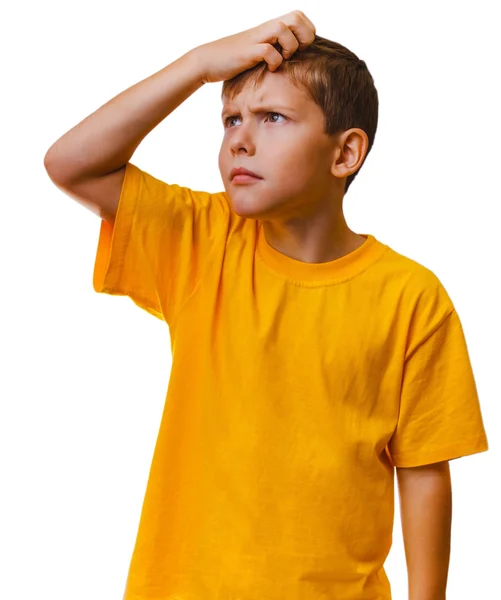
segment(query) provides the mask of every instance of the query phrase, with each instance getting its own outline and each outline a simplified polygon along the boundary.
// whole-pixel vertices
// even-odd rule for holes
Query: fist
[[[288,59],[298,50],[304,50],[314,41],[316,33],[315,27],[305,14],[298,9],[282,16],[266,22],[258,26],[200,46],[195,49],[201,67],[203,83],[223,81],[231,78],[263,61],[267,63],[270,71],[274,71],[280,66],[284,59]],[[277,50],[276,45],[281,46],[281,51]]]

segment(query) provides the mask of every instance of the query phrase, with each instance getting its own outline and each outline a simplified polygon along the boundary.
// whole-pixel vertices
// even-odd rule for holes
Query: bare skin
[[[400,509],[408,575],[408,600],[445,600],[450,557],[452,518],[452,487],[449,461],[443,461],[418,467],[396,468],[400,501]]]
[[[224,183],[237,210],[242,214],[262,216],[266,241],[281,253],[306,262],[323,262],[333,260],[356,249],[365,240],[346,227],[341,204],[344,179],[358,168],[366,152],[367,138],[362,130],[348,130],[338,141],[321,134],[321,109],[283,78],[279,69],[282,62],[310,45],[315,37],[315,26],[302,11],[293,11],[250,29],[197,47],[163,69],[119,94],[74,127],[53,144],[45,156],[44,163],[50,177],[63,191],[110,223],[114,222],[127,164],[142,139],[180,104],[206,83],[222,81],[265,61],[270,69],[258,93],[271,102],[290,99],[299,111],[293,115],[283,111],[288,118],[256,114],[249,120],[249,107],[262,99],[246,90],[235,100],[234,109],[242,110],[243,119],[225,131],[220,157],[220,165]],[[240,165],[260,173],[264,178],[258,183],[239,187],[229,181],[229,170]],[[260,185],[262,193],[257,201],[254,193]],[[281,112],[275,103],[270,110]]]
[[[246,86],[233,100],[224,99],[222,112],[224,135],[219,156],[219,165],[225,188],[231,200],[234,211],[241,216],[262,220],[266,241],[279,252],[302,262],[317,263],[332,261],[353,251],[365,242],[365,238],[352,231],[346,223],[342,208],[345,178],[361,166],[368,147],[368,137],[362,129],[350,129],[337,136],[329,136],[323,132],[324,118],[322,110],[305,92],[294,85],[279,68],[276,72],[268,71],[260,87]],[[230,179],[230,171],[236,167],[243,167],[262,177],[251,182],[234,184]]]

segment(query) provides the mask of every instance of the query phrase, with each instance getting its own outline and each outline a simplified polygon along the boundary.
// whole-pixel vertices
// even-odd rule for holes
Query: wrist
[[[194,48],[187,52],[183,57],[188,64],[195,77],[197,81],[201,86],[207,83],[206,70],[206,65],[204,61],[204,54],[203,45]]]

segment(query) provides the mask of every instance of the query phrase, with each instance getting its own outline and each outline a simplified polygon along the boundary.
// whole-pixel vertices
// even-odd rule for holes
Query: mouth
[[[263,179],[259,175],[242,167],[237,168],[233,168],[230,174],[230,179],[233,183],[244,182],[249,182],[258,180]]]
[[[261,181],[262,178],[255,176],[247,174],[237,174],[232,177],[231,182],[234,184],[245,183],[249,183]]]

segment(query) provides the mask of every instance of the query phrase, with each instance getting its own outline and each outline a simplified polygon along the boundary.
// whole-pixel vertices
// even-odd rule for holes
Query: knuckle
[[[281,58],[281,54],[280,53],[274,46],[270,45],[268,45],[266,49],[266,58],[275,62]]]
[[[277,22],[277,26],[279,30],[280,33],[282,33],[289,29],[288,28],[288,27],[283,21],[279,20]]]

